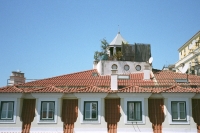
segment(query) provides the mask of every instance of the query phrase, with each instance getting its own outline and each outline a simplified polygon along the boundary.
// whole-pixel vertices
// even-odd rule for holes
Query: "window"
[[[113,64],[112,67],[112,69],[117,69],[117,65],[115,64]]]
[[[127,119],[129,121],[142,121],[142,109],[141,102],[140,101],[134,102],[128,101],[127,104],[127,111],[128,109],[127,114],[128,114]]]
[[[41,104],[41,112],[40,119],[43,120],[54,120],[54,116],[55,102],[53,101],[42,101]]]
[[[14,102],[12,101],[2,101],[1,104],[1,113],[0,111],[1,116],[0,119],[2,120],[7,119],[12,120],[13,118],[14,106]]]
[[[124,70],[128,71],[130,69],[129,65],[125,65],[124,68]]]
[[[118,79],[130,79],[130,76],[128,75],[118,75]],[[125,87],[125,86],[124,85],[124,87]]]
[[[77,93],[74,95],[78,98],[80,98],[80,101],[81,103],[79,107],[80,107],[79,110],[80,108],[80,113],[79,117],[80,123],[89,124],[93,123],[97,124],[101,124],[101,106],[102,98],[106,97],[106,94],[99,94],[101,93],[92,94],[92,95],[88,93],[88,94],[83,95],[78,93]]]
[[[91,102],[93,101],[85,101],[84,104],[84,120],[98,120],[98,102],[97,101]]]
[[[176,83],[188,83],[188,80],[186,79],[174,79]]]
[[[179,102],[175,101],[172,101],[171,104],[172,119],[172,121],[186,121],[186,102],[184,101],[177,101]]]
[[[141,66],[139,65],[138,65],[135,67],[137,71],[140,71],[141,70]]]

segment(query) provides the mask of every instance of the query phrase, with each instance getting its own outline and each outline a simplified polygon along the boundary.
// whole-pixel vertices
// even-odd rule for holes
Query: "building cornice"
[[[184,48],[191,42],[192,42],[192,40],[196,38],[198,36],[200,36],[200,31],[198,31],[195,35],[190,38],[187,42],[178,49],[179,52]]]

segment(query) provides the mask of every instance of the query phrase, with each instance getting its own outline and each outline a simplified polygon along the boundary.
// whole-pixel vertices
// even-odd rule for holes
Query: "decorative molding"
[[[61,98],[63,95],[63,93],[31,93],[32,96],[39,99],[39,98],[43,97],[41,98],[53,98],[51,97],[56,98]]]
[[[0,98],[9,98],[7,97],[16,98],[21,98],[22,97],[22,93],[0,93]]]
[[[117,95],[121,98],[125,98],[132,97],[136,98],[135,97],[139,98],[143,97],[141,98],[149,98],[150,97],[152,93],[117,93]]]
[[[74,95],[78,98],[105,98],[107,95],[107,93],[74,93]]]
[[[161,93],[161,95],[165,98],[181,98],[186,97],[187,98],[191,98],[195,96],[195,93]]]

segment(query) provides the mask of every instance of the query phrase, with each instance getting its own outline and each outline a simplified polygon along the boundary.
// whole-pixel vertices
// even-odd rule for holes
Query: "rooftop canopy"
[[[119,31],[118,33],[111,43],[108,45],[122,45],[122,42],[126,43],[127,42],[121,35]]]

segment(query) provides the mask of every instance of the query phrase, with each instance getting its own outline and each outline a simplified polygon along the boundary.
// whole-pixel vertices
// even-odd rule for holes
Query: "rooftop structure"
[[[121,46],[123,41],[123,43],[127,43],[127,42],[121,35],[119,31],[118,34],[116,36],[109,45],[112,46]]]

